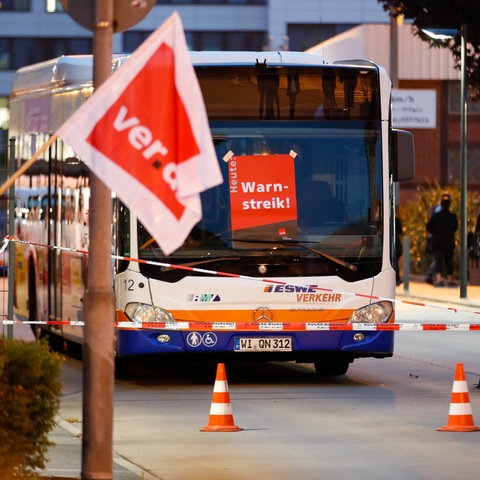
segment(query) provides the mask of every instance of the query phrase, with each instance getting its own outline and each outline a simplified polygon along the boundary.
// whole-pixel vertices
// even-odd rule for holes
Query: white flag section
[[[175,12],[138,48],[120,69],[110,76],[94,93],[55,133],[70,145],[101,181],[111,190],[134,212],[163,250],[167,256],[181,246],[193,227],[201,218],[201,206],[199,193],[223,182],[212,140],[202,94],[189,55],[180,18]]]

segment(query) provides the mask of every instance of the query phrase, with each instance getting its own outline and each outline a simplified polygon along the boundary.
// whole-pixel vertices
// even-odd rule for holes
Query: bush
[[[456,235],[456,243],[457,247],[455,251],[454,262],[455,273],[458,277],[459,269],[460,220],[460,190],[459,186],[454,186],[442,187],[437,183],[433,183],[426,186],[421,186],[417,187],[417,199],[406,204],[400,206],[398,213],[402,222],[404,237],[410,236],[410,267],[411,273],[416,274],[427,275],[428,268],[433,259],[431,255],[425,253],[426,240],[427,236],[426,228],[426,224],[432,213],[434,206],[439,204],[439,200],[442,192],[447,190],[452,196],[452,201],[451,210],[457,214],[459,225]],[[476,191],[467,193],[467,231],[474,231],[477,217],[480,212],[480,196],[479,192]]]
[[[52,444],[48,438],[48,434],[55,424],[55,416],[59,408],[61,391],[60,373],[61,367],[61,358],[58,354],[51,352],[46,342],[27,342],[0,337],[0,479],[36,478],[35,470],[45,468],[46,453]]]

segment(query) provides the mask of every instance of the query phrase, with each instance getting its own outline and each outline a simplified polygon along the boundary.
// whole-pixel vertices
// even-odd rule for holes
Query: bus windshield
[[[360,68],[336,69],[321,67],[302,68],[301,75],[291,68],[262,69],[259,75],[258,67],[211,68],[202,77],[202,69],[197,69],[205,100],[218,160],[223,173],[224,183],[201,194],[203,218],[194,228],[183,246],[170,257],[178,263],[192,265],[209,263],[212,268],[224,269],[228,272],[259,275],[259,265],[270,276],[336,275],[350,281],[366,278],[378,273],[381,269],[383,205],[379,102],[374,71]],[[143,259],[160,259],[164,255],[140,223],[138,229],[139,257]],[[161,274],[163,279],[175,281],[184,273],[167,271]],[[153,275],[153,269],[143,264],[144,273]]]

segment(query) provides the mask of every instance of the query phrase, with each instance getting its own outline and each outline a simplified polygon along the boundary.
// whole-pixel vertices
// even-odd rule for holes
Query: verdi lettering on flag
[[[120,60],[121,65],[94,93],[56,132],[57,136],[65,140],[103,183],[116,194],[143,224],[167,255],[181,246],[193,227],[202,218],[200,192],[217,185],[223,181],[214,147],[202,94],[190,58],[180,17],[175,11],[127,60]]]
[[[294,158],[287,154],[269,155],[232,156],[229,160],[229,183],[232,229],[234,233],[234,238],[245,238],[249,233],[256,238],[273,239],[281,237],[293,237],[296,230],[297,210],[295,181]],[[256,229],[255,234],[246,230]]]
[[[177,199],[175,193],[177,189],[177,164],[189,159],[200,152],[195,139],[184,106],[175,86],[174,51],[163,43],[150,59],[148,69],[142,69],[98,122],[87,139],[90,144],[109,158],[114,158],[116,163],[140,182],[165,203],[175,216],[180,219],[185,207]],[[153,91],[154,95],[139,101],[139,92]],[[178,143],[177,132],[182,132],[182,141]]]

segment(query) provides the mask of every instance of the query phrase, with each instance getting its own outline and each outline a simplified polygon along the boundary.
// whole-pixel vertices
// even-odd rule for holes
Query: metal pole
[[[391,7],[390,12],[390,77],[392,84],[393,88],[399,88],[398,69],[398,19],[394,15],[395,10],[394,7]]]
[[[467,248],[467,161],[467,112],[466,77],[466,49],[467,29],[466,25],[461,25],[461,91],[460,106],[461,110],[460,139],[460,150],[461,172],[460,184],[461,188],[460,246],[460,298],[467,298],[468,265]]]
[[[112,283],[111,240],[112,210],[111,191],[97,178],[91,173],[90,180],[91,195],[89,209],[89,232],[90,240],[87,285],[84,303],[85,320],[83,353],[84,367],[83,392],[82,480],[112,480],[113,435],[114,363],[114,297]],[[96,0],[93,40],[94,66],[93,78],[95,89],[111,74],[113,27],[113,0]]]

